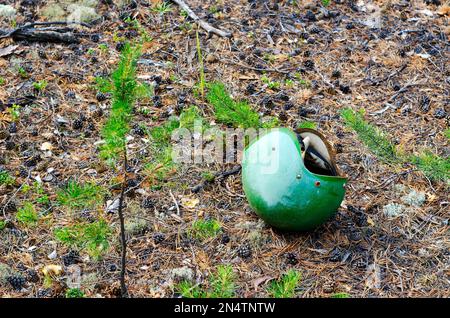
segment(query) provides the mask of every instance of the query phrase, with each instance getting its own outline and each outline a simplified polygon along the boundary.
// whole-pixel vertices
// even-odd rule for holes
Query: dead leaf
[[[20,45],[11,45],[4,48],[0,48],[0,57],[8,56],[9,55],[13,53],[19,46]]]
[[[195,208],[195,206],[199,203],[199,199],[195,198],[189,198],[183,197],[181,200],[181,202],[182,206],[186,208],[191,209]]]
[[[367,278],[365,284],[369,289],[379,289],[381,286],[381,277],[380,268],[376,263],[369,265],[367,269]]]
[[[53,148],[52,144],[49,142],[45,142],[41,145],[40,150],[45,151],[51,151]]]
[[[208,270],[210,267],[209,260],[207,255],[204,251],[200,250],[196,252],[196,261],[197,265],[202,269],[200,270]]]
[[[368,217],[367,220],[368,225],[370,226],[374,226],[375,224],[375,223],[371,217]]]
[[[255,290],[256,292],[259,286],[260,285],[266,282],[275,278],[276,277],[270,276],[264,276],[262,277],[257,278],[253,280],[252,279],[252,284]]]
[[[440,15],[450,15],[450,5],[446,4],[442,5],[444,6],[441,6],[437,12]]]
[[[62,272],[62,268],[60,265],[56,265],[52,264],[50,265],[46,265],[42,270],[42,271],[45,276],[50,275],[55,275],[57,276],[61,274]]]

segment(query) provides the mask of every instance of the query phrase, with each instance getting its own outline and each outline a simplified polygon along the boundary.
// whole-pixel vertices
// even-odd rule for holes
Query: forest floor
[[[450,297],[450,262],[448,170],[441,179],[433,179],[410,162],[395,163],[384,160],[343,122],[342,109],[365,110],[364,119],[381,130],[402,153],[418,156],[428,151],[448,162],[449,153],[449,10],[443,1],[332,1],[324,7],[321,1],[187,0],[191,8],[204,20],[232,34],[230,39],[198,31],[206,82],[222,81],[235,100],[246,100],[262,118],[276,118],[281,126],[314,125],[336,149],[337,166],[349,177],[346,196],[335,218],[312,232],[286,233],[275,230],[260,220],[247,204],[238,173],[208,183],[196,193],[191,188],[236,165],[210,164],[194,165],[154,164],[158,153],[152,130],[164,126],[194,104],[207,124],[226,128],[215,119],[211,104],[199,94],[200,69],[195,25],[176,4],[166,5],[158,1],[137,1],[121,7],[107,1],[81,1],[95,20],[91,28],[78,26],[74,34],[81,42],[69,44],[0,39],[0,296],[5,297],[65,297],[75,270],[81,274],[79,290],[88,297],[117,297],[119,293],[120,256],[119,223],[114,204],[120,193],[120,173],[99,159],[100,132],[108,114],[112,98],[97,91],[95,78],[109,75],[116,68],[123,42],[147,34],[138,70],[138,79],[154,87],[153,97],[140,100],[136,105],[129,139],[129,176],[125,212],[128,246],[126,281],[131,297],[173,297],[216,288],[217,276],[225,275],[226,288],[235,297],[260,297],[279,296],[273,287],[288,271],[297,273],[292,297]],[[0,1],[17,9],[15,16],[0,16],[0,30],[8,30],[28,22],[63,19],[68,1],[56,9],[50,1],[29,0],[17,1]],[[66,194],[68,185],[77,193]]]

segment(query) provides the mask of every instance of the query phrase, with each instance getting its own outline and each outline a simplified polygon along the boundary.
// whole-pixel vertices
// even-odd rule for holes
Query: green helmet
[[[250,205],[262,219],[271,225],[282,230],[297,231],[309,230],[322,224],[335,214],[344,197],[347,178],[340,175],[335,163],[334,154],[330,145],[320,133],[312,129],[298,129],[296,133],[286,128],[280,128],[271,130],[254,141],[244,151],[242,163],[242,176],[243,188]]]

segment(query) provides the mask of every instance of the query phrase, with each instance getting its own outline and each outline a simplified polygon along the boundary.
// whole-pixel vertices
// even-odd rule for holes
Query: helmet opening
[[[320,133],[312,129],[299,129],[297,132],[297,137],[301,147],[301,155],[305,168],[312,173],[320,175],[331,176],[339,176],[338,170],[335,163],[333,150],[329,144]]]

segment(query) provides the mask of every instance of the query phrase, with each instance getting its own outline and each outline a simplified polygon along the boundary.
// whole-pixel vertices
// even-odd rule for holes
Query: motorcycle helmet
[[[244,151],[242,162],[242,180],[244,192],[251,207],[265,222],[276,228],[289,231],[303,231],[312,229],[324,223],[334,215],[339,207],[344,197],[347,178],[340,173],[336,165],[332,148],[323,135],[313,129],[299,129],[294,132],[287,128],[278,128],[271,130],[252,142]]]

